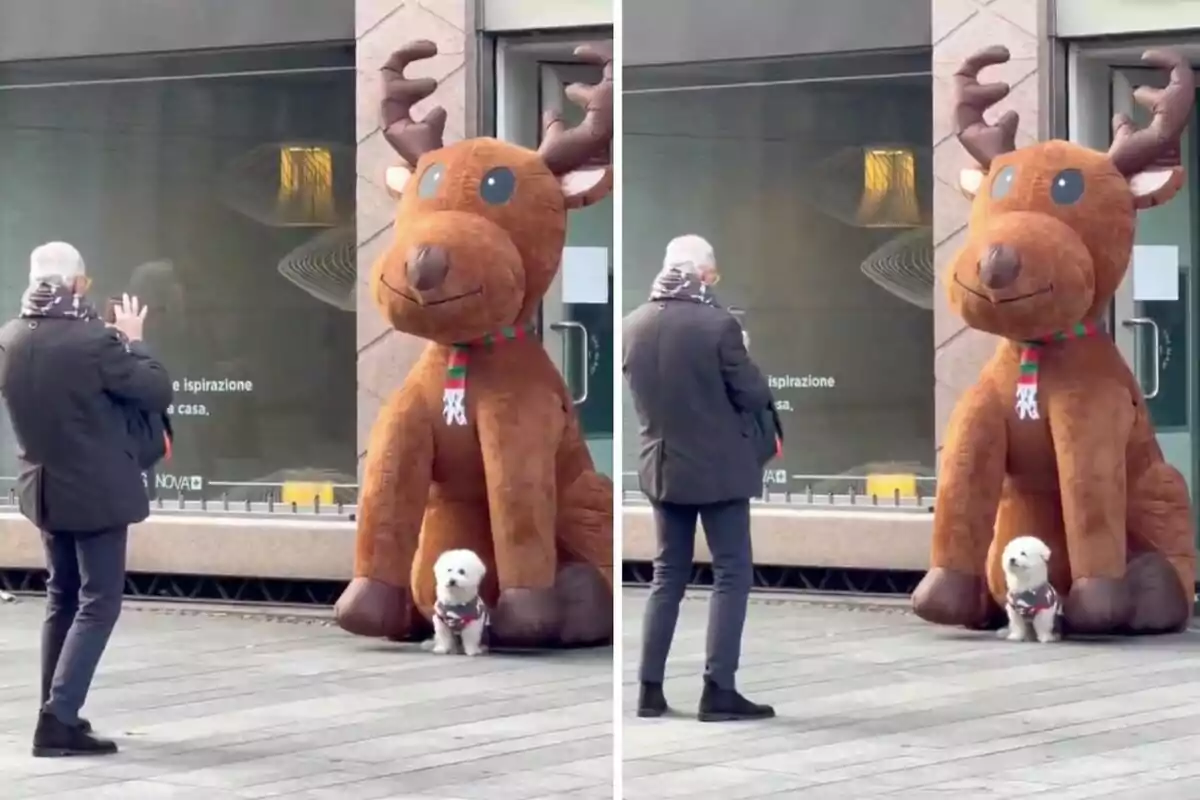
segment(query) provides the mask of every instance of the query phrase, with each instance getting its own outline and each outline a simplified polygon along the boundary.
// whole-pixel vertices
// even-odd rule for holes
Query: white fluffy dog
[[[1060,604],[1058,595],[1049,579],[1050,548],[1040,539],[1030,536],[1022,536],[1012,540],[1003,551],[1002,560],[1007,586],[1006,608],[1009,624],[1005,637],[1011,641],[1030,641],[1034,639],[1043,643],[1056,641],[1060,638],[1059,627]]]
[[[461,642],[462,652],[470,657],[485,653],[484,635],[488,622],[488,610],[479,594],[480,586],[487,572],[486,566],[475,552],[465,549],[456,549],[443,552],[435,563],[436,599],[433,617],[435,635],[432,644],[432,651],[437,654],[449,654],[457,651],[457,644]]]

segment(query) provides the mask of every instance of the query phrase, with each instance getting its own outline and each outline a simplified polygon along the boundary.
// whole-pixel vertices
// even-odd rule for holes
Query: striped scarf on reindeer
[[[1018,419],[1039,419],[1038,400],[1038,381],[1041,351],[1042,347],[1049,344],[1093,336],[1101,332],[1103,328],[1098,323],[1086,322],[1077,324],[1070,329],[1037,339],[1025,341],[1021,343],[1018,379],[1016,393],[1016,408]]]
[[[505,327],[494,333],[463,343],[457,343],[451,346],[447,364],[443,396],[443,416],[448,425],[466,425],[466,389],[467,371],[471,353],[481,347],[489,349],[499,342],[523,340],[535,332],[535,327],[531,324],[523,327]]]

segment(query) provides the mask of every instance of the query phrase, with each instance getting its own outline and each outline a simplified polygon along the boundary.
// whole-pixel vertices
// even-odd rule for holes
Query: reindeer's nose
[[[979,263],[979,277],[984,286],[990,289],[1002,289],[1012,284],[1020,274],[1021,266],[1019,254],[1013,247],[1001,243],[990,247]]]
[[[448,254],[442,247],[431,245],[420,245],[411,250],[407,259],[407,275],[409,284],[415,291],[422,292],[437,288],[443,283],[448,272],[449,264]]]

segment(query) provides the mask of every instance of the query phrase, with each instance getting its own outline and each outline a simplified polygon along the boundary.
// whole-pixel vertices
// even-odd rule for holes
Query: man
[[[146,310],[126,295],[108,327],[85,298],[89,283],[80,253],[69,244],[54,241],[32,251],[29,282],[18,318],[0,329],[0,389],[7,404],[19,451],[18,495],[21,512],[41,531],[48,565],[47,610],[42,636],[42,707],[33,742],[34,757],[115,754],[116,744],[92,735],[90,724],[79,716],[95,672],[121,610],[125,573],[127,527],[148,517],[149,504],[127,417],[130,406],[150,414],[164,414],[172,399],[172,384],[164,368],[147,354],[140,343]]]
[[[738,693],[735,683],[748,598],[753,580],[749,500],[761,492],[763,460],[759,419],[769,412],[773,401],[767,381],[749,358],[739,322],[716,302],[712,289],[720,277],[711,245],[699,236],[674,238],[668,245],[662,269],[652,287],[650,299],[625,319],[623,329],[623,369],[632,393],[641,431],[640,485],[654,507],[658,544],[653,583],[644,619],[638,716],[660,716],[668,710],[662,687],[667,657],[692,565],[697,517],[701,520],[713,558],[714,588],[709,607],[706,667],[698,717],[703,721],[773,718],[772,707],[753,703]]]

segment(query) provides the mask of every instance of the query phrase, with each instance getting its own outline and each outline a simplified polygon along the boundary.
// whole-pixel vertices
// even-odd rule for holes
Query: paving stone
[[[612,648],[519,656],[499,654],[477,659],[436,657],[417,648],[354,638],[321,620],[274,621],[255,614],[195,613],[151,606],[129,608],[123,616],[95,682],[86,712],[99,731],[117,738],[123,752],[111,758],[42,760],[29,757],[30,738],[36,717],[39,632],[43,608],[37,600],[0,605],[0,776],[0,798],[72,800],[247,800],[257,798],[387,800],[474,800],[485,785],[496,800],[613,798]]]
[[[878,797],[885,799],[1037,797],[1060,800],[1107,797],[1200,799],[1200,632],[1140,639],[1070,641],[1052,646],[1003,642],[991,634],[949,630],[927,625],[893,603],[838,604],[765,594],[752,597],[738,685],[752,699],[776,705],[777,719],[753,723],[701,724],[694,720],[704,662],[706,594],[691,593],[682,608],[665,689],[675,713],[657,720],[638,720],[633,712],[645,590],[629,588],[623,593],[623,771],[626,797],[760,798],[809,800]]]

